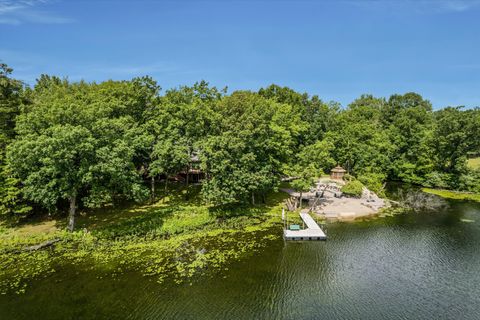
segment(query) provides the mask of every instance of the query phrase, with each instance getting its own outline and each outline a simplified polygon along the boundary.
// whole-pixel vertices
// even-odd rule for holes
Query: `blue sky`
[[[435,108],[451,105],[480,106],[480,0],[413,1],[405,0],[381,1],[261,1],[245,0],[191,1],[21,0],[0,0],[0,59],[15,69],[14,76],[32,85],[41,73],[65,76],[72,80],[102,81],[108,79],[129,79],[135,76],[151,75],[166,89],[204,79],[219,87],[229,86],[229,91],[237,89],[256,89],[274,83],[318,95],[325,101],[334,100],[346,105],[364,92],[380,96],[415,91],[431,101]]]

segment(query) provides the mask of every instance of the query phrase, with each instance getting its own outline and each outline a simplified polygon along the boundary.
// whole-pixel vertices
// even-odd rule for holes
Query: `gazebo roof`
[[[333,172],[340,172],[345,173],[346,171],[345,169],[340,166],[338,166],[334,168],[330,171]]]

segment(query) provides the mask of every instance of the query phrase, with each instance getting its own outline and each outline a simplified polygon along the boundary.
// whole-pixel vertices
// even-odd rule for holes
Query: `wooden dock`
[[[301,230],[287,230],[289,229],[284,230],[284,238],[287,240],[325,240],[327,239],[326,235],[323,231],[314,220],[307,212],[301,212],[300,215],[305,224],[308,228]]]

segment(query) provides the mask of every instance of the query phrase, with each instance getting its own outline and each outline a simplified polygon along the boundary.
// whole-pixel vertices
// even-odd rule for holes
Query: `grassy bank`
[[[480,169],[480,157],[476,157],[478,158],[473,158],[469,159],[467,163],[469,168],[474,169]]]
[[[471,193],[465,192],[460,192],[448,190],[444,190],[427,188],[424,188],[421,190],[427,193],[434,194],[443,197],[443,198],[461,200],[467,200],[480,202],[480,194]]]
[[[194,275],[226,268],[230,262],[252,253],[276,238],[266,231],[280,222],[281,205],[286,195],[282,193],[271,193],[267,199],[267,203],[255,206],[231,209],[215,209],[200,203],[199,198],[193,194],[188,202],[184,200],[185,190],[178,189],[163,199],[151,205],[134,205],[119,209],[104,209],[84,213],[78,220],[76,232],[70,233],[65,232],[63,220],[37,221],[14,227],[0,226],[0,293],[14,291],[20,293],[27,289],[27,282],[38,277],[45,277],[73,266],[77,269],[104,274],[104,276],[115,276],[126,271],[135,271],[147,276],[153,277],[160,282],[169,277],[177,282],[187,281]],[[25,251],[25,247],[53,239],[61,239],[54,246],[33,252]]]

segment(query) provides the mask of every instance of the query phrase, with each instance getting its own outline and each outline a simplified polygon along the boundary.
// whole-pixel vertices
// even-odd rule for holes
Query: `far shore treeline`
[[[73,82],[55,76],[41,75],[32,89],[10,75],[12,71],[5,63],[0,66],[0,217],[19,217],[41,213],[69,213],[69,228],[73,229],[76,208],[92,208],[128,200],[142,201],[155,200],[155,188],[168,188],[168,178],[192,168],[194,158],[205,175],[201,188],[202,199],[213,206],[228,206],[263,201],[268,192],[278,187],[282,176],[300,177],[296,184],[302,189],[307,188],[302,179],[326,173],[339,163],[349,174],[374,190],[378,190],[386,179],[436,188],[480,192],[480,170],[467,167],[467,158],[480,155],[480,108],[447,107],[434,111],[430,102],[417,93],[395,94],[387,98],[363,95],[344,108],[334,102],[324,102],[320,98],[275,85],[253,91],[236,91],[231,93],[210,86],[205,81],[164,91],[151,77],[141,77],[126,81],[107,81],[99,83]]]

